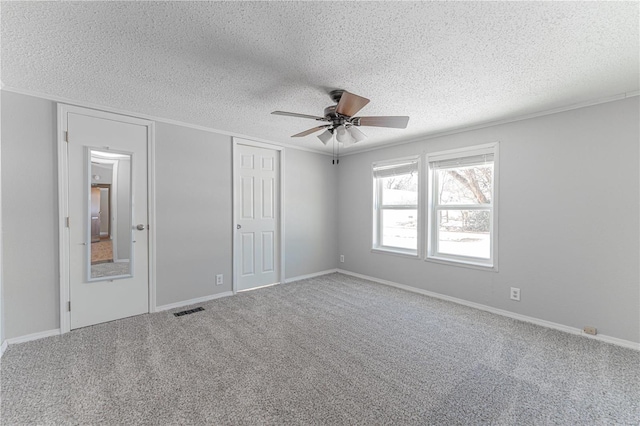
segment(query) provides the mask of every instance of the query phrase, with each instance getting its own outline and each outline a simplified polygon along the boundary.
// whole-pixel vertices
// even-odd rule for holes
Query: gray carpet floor
[[[91,265],[91,276],[92,278],[113,276],[126,275],[130,274],[130,264],[127,260],[127,262],[119,262],[115,263],[111,262],[95,264]]]
[[[338,274],[252,291],[202,304],[206,311],[175,318],[170,311],[135,317],[73,331],[65,335],[10,346],[1,361],[1,424],[27,424],[368,424],[481,424],[538,425],[640,424],[640,352],[627,349],[505,318],[481,311]]]

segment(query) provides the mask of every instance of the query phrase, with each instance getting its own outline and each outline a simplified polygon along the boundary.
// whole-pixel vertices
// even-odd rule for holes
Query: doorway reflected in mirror
[[[90,279],[95,280],[104,277],[111,278],[131,275],[131,261],[130,257],[132,236],[131,223],[131,155],[91,149],[90,154],[90,191],[89,195],[90,247],[89,260],[90,258]]]

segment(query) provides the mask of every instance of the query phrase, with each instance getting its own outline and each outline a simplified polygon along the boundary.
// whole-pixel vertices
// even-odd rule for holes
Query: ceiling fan
[[[317,137],[326,145],[335,134],[337,141],[346,147],[363,140],[368,137],[356,127],[364,126],[398,128],[407,128],[409,116],[372,116],[354,117],[354,115],[370,102],[369,99],[353,94],[345,90],[333,90],[328,94],[336,104],[325,108],[323,117],[282,111],[274,111],[270,114],[306,118],[330,123],[315,127],[291,136],[294,137],[303,137],[324,129],[326,130]]]

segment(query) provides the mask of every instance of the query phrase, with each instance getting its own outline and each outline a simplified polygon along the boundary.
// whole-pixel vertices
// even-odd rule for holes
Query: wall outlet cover
[[[511,287],[510,292],[510,296],[511,300],[520,301],[520,289],[518,288]]]
[[[340,262],[343,263],[344,263],[345,259],[344,255],[340,255]]]
[[[216,285],[222,285],[223,283],[223,276],[222,274],[218,274],[217,276],[216,274]]]

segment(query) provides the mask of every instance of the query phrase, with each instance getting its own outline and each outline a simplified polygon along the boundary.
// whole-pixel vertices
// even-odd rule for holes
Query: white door
[[[76,111],[65,111],[67,137],[69,244],[69,278],[70,328],[73,329],[144,313],[149,312],[147,188],[147,125],[131,123],[132,119],[115,115],[87,110],[87,114]],[[109,235],[104,235],[92,243],[91,232],[91,191],[98,183],[110,185],[111,206],[109,220],[113,229]]]
[[[238,144],[234,155],[235,219],[236,226],[234,263],[236,272],[236,290],[240,291],[280,282],[279,203],[280,184],[279,179],[279,151],[270,149]]]

